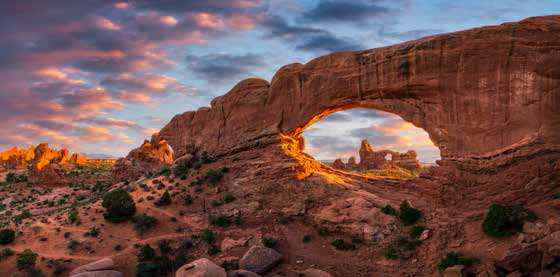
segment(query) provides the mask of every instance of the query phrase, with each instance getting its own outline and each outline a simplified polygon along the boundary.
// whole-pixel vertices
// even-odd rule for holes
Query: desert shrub
[[[128,219],[133,216],[136,211],[135,203],[133,199],[123,188],[118,188],[104,195],[102,205],[106,210],[104,214],[105,220],[115,223],[122,222]]]
[[[211,204],[213,207],[217,207],[223,204],[219,201],[215,200],[214,199],[211,203]]]
[[[462,255],[462,254],[454,252],[449,252],[451,253],[447,253],[438,263],[437,266],[440,270],[457,265],[461,265],[468,266],[476,262],[478,260],[475,258],[471,257]]]
[[[226,203],[230,203],[234,201],[235,199],[235,198],[232,192],[226,192],[223,198],[223,201]]]
[[[205,242],[209,244],[213,243],[215,239],[215,235],[214,234],[211,230],[207,229],[203,230],[200,236],[201,239]]]
[[[134,225],[134,229],[140,234],[142,234],[147,230],[155,226],[158,222],[156,218],[145,214],[141,214],[133,217],[132,220],[135,224]]]
[[[222,227],[227,227],[231,225],[231,220],[227,217],[222,215],[214,216],[210,215],[208,218],[211,225],[214,225]]]
[[[14,252],[13,250],[9,248],[7,248],[3,249],[0,253],[0,256],[3,258],[11,256],[15,253]]]
[[[399,258],[399,254],[394,244],[390,244],[384,251],[383,254],[385,258],[394,260]]]
[[[15,231],[10,229],[4,229],[0,230],[0,244],[4,245],[13,242],[15,239]]]
[[[418,225],[420,226],[413,226],[410,231],[410,237],[414,239],[418,239],[422,233],[425,229],[425,228],[426,227]]]
[[[187,194],[183,196],[183,204],[186,206],[191,205],[193,202],[193,200],[190,194]]]
[[[39,254],[35,253],[29,249],[25,249],[24,251],[18,254],[17,255],[16,261],[17,269],[20,270],[29,269],[33,268],[36,264],[36,262],[38,255]]]
[[[115,251],[121,251],[122,250],[122,246],[119,244],[117,245],[115,245],[114,248]]]
[[[169,241],[164,239],[165,240],[161,240],[158,244],[158,248],[160,249],[161,253],[167,253],[171,251],[172,249],[169,243]]]
[[[153,260],[141,262],[137,264],[136,277],[140,277],[167,276],[169,272],[175,271],[174,263],[165,256],[157,256],[152,259]]]
[[[75,250],[79,244],[79,242],[75,240],[71,239],[73,240],[68,241],[67,246],[67,248],[71,250]]]
[[[420,218],[422,214],[421,213],[418,209],[413,208],[409,205],[408,201],[403,201],[400,205],[399,210],[400,208],[399,218],[404,225],[411,225],[418,221]]]
[[[63,235],[64,238],[69,238],[71,234],[70,232],[64,232]]]
[[[148,261],[153,260],[153,259],[156,255],[156,253],[154,249],[148,244],[144,244],[140,249],[140,251],[138,255],[138,260],[141,261]]]
[[[395,210],[391,205],[387,205],[381,209],[381,213],[382,212],[386,214],[396,216],[397,214],[396,208]]]
[[[76,209],[74,208],[72,208],[68,215],[68,220],[70,223],[74,223],[77,222],[78,218],[78,213]]]
[[[524,221],[533,221],[536,219],[536,215],[531,211],[520,206],[504,206],[493,204],[490,207],[482,224],[482,228],[484,233],[492,237],[507,237],[513,235],[522,230],[522,228]]]
[[[15,173],[11,172],[6,175],[6,182],[8,183],[12,183],[27,182],[27,180],[28,180],[26,175],[21,175],[17,176]]]
[[[155,202],[154,201],[154,205],[159,206],[166,206],[172,204],[172,199],[168,191],[165,191],[159,199]]]
[[[168,167],[164,167],[166,168],[161,169],[158,174],[159,175],[167,176],[171,175],[171,169]]]
[[[215,245],[214,246],[213,244],[208,246],[207,254],[211,256],[218,254],[220,252],[219,248]]]
[[[312,235],[308,234],[306,235],[304,235],[302,239],[303,244],[304,243],[307,243],[311,241],[312,239]]]
[[[345,251],[354,250],[356,249],[355,245],[352,244],[347,242],[342,239],[335,239],[335,240],[331,242],[331,245],[337,249],[340,250]]]
[[[84,234],[86,236],[97,237],[100,233],[99,229],[98,228],[94,226],[95,227],[91,227],[89,231]]]
[[[223,175],[224,174],[220,171],[216,171],[212,169],[210,169],[205,173],[204,178],[206,180],[212,184],[216,184],[217,183],[222,179]]]
[[[272,248],[277,244],[277,243],[276,239],[269,237],[263,237],[262,239],[262,243],[265,247]]]
[[[385,248],[383,254],[385,258],[390,259],[397,259],[405,253],[415,250],[422,242],[418,240],[405,237],[399,237]]]

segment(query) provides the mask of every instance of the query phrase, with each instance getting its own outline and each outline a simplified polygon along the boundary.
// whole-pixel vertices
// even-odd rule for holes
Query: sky
[[[0,6],[0,150],[46,142],[55,147],[64,147],[77,152],[122,156],[161,128],[176,114],[209,105],[211,99],[226,92],[242,79],[255,77],[269,80],[282,65],[297,62],[304,63],[315,57],[336,51],[376,48],[430,35],[519,20],[527,17],[560,13],[560,1],[495,0],[473,1],[403,0],[143,0],[124,2],[101,0],[1,0]],[[374,112],[347,111],[365,115],[349,122],[335,120],[324,124],[347,129],[336,138],[351,136],[352,147],[357,148],[355,141],[367,137],[378,138],[372,145],[390,145],[399,149],[408,147],[403,139],[395,136],[408,134],[391,133],[392,116]],[[319,149],[321,140],[328,142],[318,125],[314,134],[308,134],[308,150]],[[328,157],[346,154],[347,148],[335,153],[328,153]],[[369,128],[376,133],[364,132]]]

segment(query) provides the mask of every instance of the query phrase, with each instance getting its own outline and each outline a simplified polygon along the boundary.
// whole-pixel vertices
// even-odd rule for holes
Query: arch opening
[[[425,130],[414,125],[395,114],[379,110],[367,108],[351,108],[343,111],[338,110],[326,115],[306,126],[302,133],[303,152],[313,157],[316,161],[330,166],[338,170],[348,171],[366,175],[396,177],[415,177],[421,172],[436,165],[435,161],[441,159],[440,150],[432,141]]]

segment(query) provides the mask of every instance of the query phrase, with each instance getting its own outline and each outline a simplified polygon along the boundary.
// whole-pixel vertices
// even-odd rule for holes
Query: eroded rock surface
[[[146,140],[141,146],[131,151],[127,156],[128,157],[118,159],[113,166],[112,175],[112,180],[116,182],[128,180],[133,180],[137,179],[145,174],[152,174],[160,170],[166,166],[170,166],[173,162],[173,152],[165,140],[163,140],[156,142]]]

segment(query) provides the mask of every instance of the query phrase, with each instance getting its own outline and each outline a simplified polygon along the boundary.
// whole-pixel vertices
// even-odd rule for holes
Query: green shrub
[[[221,180],[223,176],[223,173],[220,171],[216,171],[212,169],[210,169],[205,173],[204,178],[206,180],[212,184],[215,184]]]
[[[165,191],[161,197],[154,203],[154,205],[159,206],[166,206],[172,204],[172,199],[168,191]]]
[[[397,259],[407,252],[415,250],[422,242],[418,240],[405,237],[399,237],[385,248],[383,254],[385,258],[390,259]]]
[[[216,216],[209,215],[209,221],[211,225],[214,225],[222,227],[227,227],[231,225],[231,220],[227,217],[222,215]]]
[[[354,250],[356,249],[355,245],[352,244],[347,242],[342,239],[337,239],[331,242],[332,247],[333,245],[336,249],[344,251]]]
[[[78,221],[78,213],[76,209],[74,208],[73,207],[68,215],[68,220],[70,223],[74,223]]]
[[[207,229],[206,229],[201,233],[200,237],[203,241],[209,244],[213,243],[215,239],[215,235],[214,234],[211,230]]]
[[[459,253],[453,252],[449,252],[451,253],[448,253],[438,262],[437,267],[441,270],[457,265],[461,265],[468,266],[476,262],[477,260],[476,258],[465,256]]]
[[[394,244],[390,244],[384,251],[383,254],[385,258],[389,259],[394,260],[399,258],[399,254]]]
[[[144,244],[140,249],[140,251],[138,255],[138,260],[141,261],[151,261],[156,256],[156,252],[155,251],[149,244]]]
[[[136,211],[135,203],[133,199],[123,188],[118,188],[104,195],[102,205],[106,210],[104,214],[105,220],[115,223],[122,222],[132,217]]]
[[[492,237],[507,237],[515,234],[521,231],[524,221],[533,221],[537,216],[531,211],[519,206],[504,206],[493,204],[490,207],[482,224],[482,228],[484,233]]]
[[[4,245],[13,242],[15,239],[15,231],[10,229],[4,229],[0,230],[0,244]]]
[[[172,249],[172,248],[169,243],[169,241],[164,239],[165,240],[161,240],[158,244],[158,248],[160,249],[161,253],[167,253],[171,251]]]
[[[425,228],[426,227],[418,225],[420,226],[413,226],[410,231],[410,237],[414,239],[418,239],[422,233],[425,229]]]
[[[145,214],[138,215],[133,217],[132,220],[134,223],[134,229],[140,234],[142,234],[147,230],[153,227],[157,224],[158,221],[155,217],[149,216],[144,213]]]
[[[382,212],[386,214],[396,216],[397,214],[396,208],[395,210],[391,205],[387,205],[381,209],[381,213]]]
[[[223,201],[226,203],[230,203],[234,201],[235,200],[234,196],[232,192],[226,192],[223,198]]]
[[[304,243],[307,243],[311,241],[312,239],[312,235],[308,234],[306,235],[304,235],[302,239],[303,244]]]
[[[79,244],[79,242],[75,240],[71,239],[73,240],[68,241],[67,246],[67,248],[71,250],[75,250]]]
[[[269,237],[263,237],[262,239],[262,243],[265,247],[272,248],[277,244],[277,243],[276,239]]]
[[[115,251],[121,251],[122,250],[122,246],[119,244],[117,245],[115,245],[114,248]]]
[[[214,245],[209,245],[208,247],[207,254],[211,256],[218,254],[220,251],[218,247]]]
[[[418,221],[422,215],[420,211],[417,209],[410,207],[409,203],[407,201],[403,201],[400,205],[399,210],[400,208],[399,218],[404,225],[411,225]]]
[[[166,168],[161,169],[159,173],[158,174],[159,176],[163,175],[164,176],[169,176],[171,173],[171,169],[168,167],[164,167]]]
[[[36,262],[38,255],[29,249],[25,249],[24,251],[18,254],[17,255],[16,261],[17,269],[20,270],[29,269],[33,268],[36,264]]]

